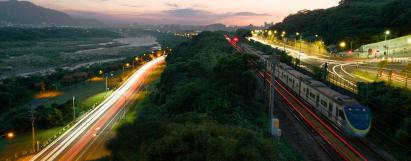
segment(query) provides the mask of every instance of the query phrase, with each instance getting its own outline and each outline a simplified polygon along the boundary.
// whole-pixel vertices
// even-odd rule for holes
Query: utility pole
[[[105,79],[105,90],[107,93],[108,89],[108,76],[106,74]]]
[[[323,80],[326,84],[327,80],[327,77],[328,73],[327,68],[328,70],[328,62],[326,62],[324,63],[323,74]]]
[[[277,137],[281,136],[279,124],[279,120],[278,119],[274,117],[275,100],[277,97],[275,91],[275,80],[276,58],[276,54],[274,54],[271,59],[271,79],[270,81],[272,82],[273,86],[270,87],[270,97],[269,110],[270,126],[270,132],[272,136],[276,136]]]
[[[74,122],[76,118],[75,105],[75,97],[74,95],[72,101],[73,115],[73,120]]]
[[[353,51],[353,41],[350,41],[350,50]]]
[[[36,138],[36,134],[35,121],[35,116],[34,114],[35,110],[33,106],[31,108],[31,117],[32,133],[32,148],[33,152],[34,152],[38,151],[36,149],[36,142],[37,142]]]

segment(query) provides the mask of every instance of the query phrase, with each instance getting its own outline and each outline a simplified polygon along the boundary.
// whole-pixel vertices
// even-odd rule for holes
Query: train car
[[[371,113],[369,108],[361,105],[354,99],[348,96],[343,95],[335,91],[328,87],[323,83],[312,79],[312,78],[297,71],[287,65],[282,63],[278,63],[275,73],[275,76],[290,89],[306,102],[310,104],[315,109],[316,113],[324,116],[332,123],[339,128],[345,133],[351,136],[358,137],[364,137],[370,129],[371,125]]]

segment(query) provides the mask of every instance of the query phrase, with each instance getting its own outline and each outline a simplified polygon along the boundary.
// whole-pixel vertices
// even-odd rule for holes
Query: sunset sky
[[[107,22],[120,23],[133,23],[135,22],[143,24],[200,24],[223,23],[229,25],[247,25],[249,24],[260,25],[266,22],[277,22],[282,20],[285,16],[303,9],[310,9],[326,8],[338,5],[339,0],[29,0],[32,2],[43,7],[55,9],[66,12],[76,17],[93,18]]]

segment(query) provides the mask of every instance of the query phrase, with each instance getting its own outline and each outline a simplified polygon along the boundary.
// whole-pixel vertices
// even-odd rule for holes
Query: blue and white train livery
[[[355,99],[337,92],[328,87],[324,83],[315,80],[282,63],[278,63],[275,72],[276,79],[278,79],[301,98],[315,109],[316,113],[320,114],[327,118],[330,122],[340,129],[346,134],[355,137],[364,137],[369,132],[371,125],[371,121],[372,121],[370,109],[358,103]]]

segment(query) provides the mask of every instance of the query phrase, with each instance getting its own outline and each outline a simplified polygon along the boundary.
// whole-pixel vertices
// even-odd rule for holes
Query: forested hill
[[[8,1],[0,1],[0,23],[9,23],[17,25],[46,25],[48,26],[53,25],[80,26],[102,26],[103,24],[96,20],[86,19],[81,19],[73,18],[65,13],[58,11],[39,6],[27,1],[23,1],[12,0]]]
[[[167,64],[165,71],[161,74],[161,80],[151,94],[139,108],[139,114],[133,122],[120,127],[115,138],[109,142],[108,147],[112,155],[111,161],[133,160],[180,161],[186,160],[205,161],[266,161],[299,160],[296,154],[285,146],[282,142],[275,143],[265,134],[268,121],[267,116],[266,106],[256,78],[248,61],[255,58],[249,55],[242,55],[234,54],[224,37],[222,32],[204,32],[194,38],[176,47],[170,55],[166,58]]]
[[[297,32],[304,33],[303,36],[308,37],[317,34],[325,40],[327,44],[334,44],[339,41],[343,40],[354,41],[354,45],[365,44],[365,43],[378,41],[384,39],[384,31],[389,29],[392,33],[391,37],[399,36],[411,33],[411,9],[411,0],[342,0],[338,6],[326,9],[320,9],[311,11],[307,10],[299,11],[298,13],[287,16],[282,22],[278,23],[273,26],[274,29],[285,30],[291,34]]]

